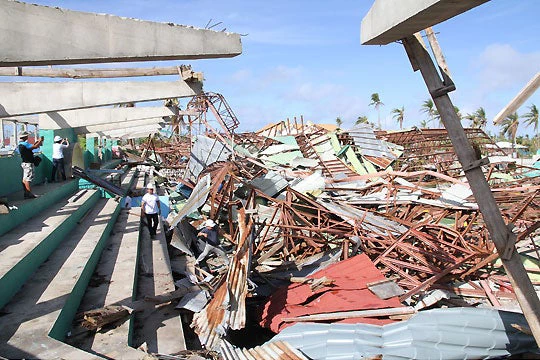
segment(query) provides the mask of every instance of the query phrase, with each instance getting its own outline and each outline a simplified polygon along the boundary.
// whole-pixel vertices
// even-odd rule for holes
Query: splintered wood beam
[[[398,308],[392,308],[368,310],[364,310],[348,311],[308,315],[282,319],[283,322],[300,322],[323,321],[340,320],[353,318],[376,317],[384,317],[396,315],[403,315],[416,313],[415,309],[411,307],[400,307]]]
[[[441,91],[445,86],[429,54],[420,39],[416,36],[409,36],[403,40],[403,45],[412,64],[419,69],[440,115],[461,165],[465,169],[465,175],[467,179],[492,240],[500,256],[523,312],[535,337],[536,342],[540,345],[540,301],[522,263],[521,258],[515,247],[516,236],[506,224],[489,185],[484,175],[476,154],[456,113],[447,92]],[[419,290],[414,289],[405,296],[410,296]]]

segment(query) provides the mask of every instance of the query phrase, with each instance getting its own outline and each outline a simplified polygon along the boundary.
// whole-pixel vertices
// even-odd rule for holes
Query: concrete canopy
[[[139,61],[213,58],[238,56],[242,50],[239,34],[200,29],[187,26],[138,20],[103,14],[86,13],[13,1],[4,0],[0,4],[0,41],[2,45],[0,56],[0,66],[17,66]]]
[[[171,98],[190,97],[200,93],[203,85],[199,82],[189,83],[182,81],[156,82],[77,82],[58,82],[0,83],[0,118],[57,111],[87,108],[125,103],[158,100]]]
[[[110,124],[117,124],[136,120],[149,119],[159,117],[171,116],[175,115],[174,109],[168,107],[163,106],[159,107],[135,107],[105,108],[94,108],[74,110],[51,112],[39,114],[39,124],[41,129],[56,129],[72,127],[73,128],[77,127]]]
[[[459,1],[453,0],[376,0],[362,21],[361,28],[361,43],[365,45],[384,45],[404,38],[424,29],[437,24],[471,9],[490,0],[463,0]]]

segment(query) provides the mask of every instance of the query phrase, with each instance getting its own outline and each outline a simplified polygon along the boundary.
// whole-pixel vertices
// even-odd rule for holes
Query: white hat
[[[216,223],[211,219],[209,219],[205,221],[205,226],[208,227],[212,227],[216,226]]]
[[[29,136],[29,133],[26,131],[24,131],[20,133],[19,136],[20,139],[25,138]]]
[[[151,183],[149,183],[146,188],[149,189],[154,190],[155,188],[153,184]]]
[[[58,142],[62,140],[63,139],[59,136],[57,134],[54,138],[54,142]]]

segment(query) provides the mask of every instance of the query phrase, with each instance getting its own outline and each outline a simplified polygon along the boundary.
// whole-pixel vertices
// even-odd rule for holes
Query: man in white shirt
[[[141,211],[145,216],[147,225],[149,229],[150,235],[152,239],[155,237],[157,229],[158,223],[158,216],[161,212],[160,207],[160,203],[159,198],[154,192],[154,187],[151,183],[147,185],[147,193],[142,197],[141,206]]]
[[[52,156],[53,160],[53,166],[52,171],[51,182],[55,182],[56,178],[57,171],[59,168],[62,178],[64,182],[66,179],[64,164],[64,157],[63,150],[69,147],[69,142],[67,139],[63,139],[58,135],[54,137],[54,139]]]

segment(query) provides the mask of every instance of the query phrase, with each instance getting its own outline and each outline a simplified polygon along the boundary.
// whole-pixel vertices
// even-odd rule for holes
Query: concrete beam
[[[132,139],[145,138],[149,136],[151,134],[148,132],[140,132],[136,133],[130,133],[120,137],[118,138],[127,139]]]
[[[156,124],[133,127],[129,128],[112,130],[102,131],[91,133],[86,134],[87,137],[97,137],[99,136],[104,137],[115,138],[119,138],[126,135],[134,133],[146,133],[148,134],[159,131],[160,128],[162,127],[160,123],[156,123]]]
[[[160,107],[141,107],[101,108],[93,108],[53,112],[39,114],[39,122],[40,128],[47,129],[55,129],[98,125],[120,123],[152,118],[171,116],[175,115],[174,109],[168,107],[162,106]]]
[[[100,133],[106,131],[117,130],[130,129],[136,127],[148,125],[166,124],[162,117],[158,117],[154,118],[135,120],[122,122],[118,123],[114,123],[98,125],[94,125],[79,127],[74,127],[73,129],[76,134]]]
[[[172,82],[58,82],[48,83],[44,82],[26,83],[0,83],[0,118],[30,114],[34,114],[57,111],[78,109],[134,102],[148,101],[182,97],[190,97],[201,93],[202,83],[189,83],[182,81],[174,81]]]
[[[391,42],[403,39],[426,28],[433,26],[482,4],[490,0],[469,0],[465,1],[447,0],[376,0],[362,21],[361,26],[361,43],[365,45],[385,45]]]
[[[540,86],[540,71],[533,76],[533,77],[517,95],[511,100],[509,104],[502,109],[495,117],[492,122],[496,125],[499,125],[507,116],[517,111],[517,110],[531,95],[535,93]]]
[[[0,68],[0,76],[42,77],[57,78],[87,79],[92,78],[108,78],[131,77],[171,75],[179,75],[185,81],[204,81],[204,73],[192,71],[190,66],[181,65],[181,66],[143,68],[85,68],[80,68],[24,67],[6,67]]]
[[[242,50],[240,34],[201,29],[168,23],[160,23],[120,17],[111,15],[80,12],[19,2],[3,0],[0,5],[0,41],[2,48],[0,55],[0,66],[16,66],[97,63],[214,58],[231,57],[239,55]]]

